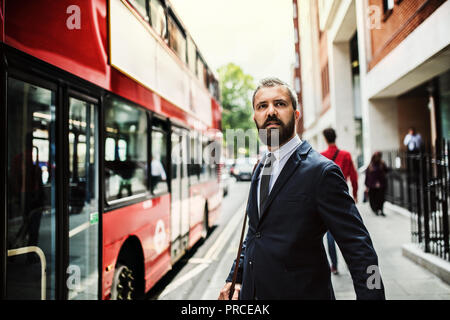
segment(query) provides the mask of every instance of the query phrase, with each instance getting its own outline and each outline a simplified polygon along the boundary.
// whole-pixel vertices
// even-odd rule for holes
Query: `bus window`
[[[56,92],[19,80],[8,78],[7,106],[8,134],[7,157],[8,161],[7,200],[7,246],[8,252],[6,282],[7,291],[6,295],[8,299],[55,299],[55,235],[56,231],[55,218],[56,209],[55,202],[56,185],[55,176],[55,110]],[[47,273],[42,273],[43,268]]]
[[[188,39],[187,44],[188,42],[187,48],[188,64],[189,68],[194,75],[196,74],[196,52],[196,47],[191,37],[188,37]]]
[[[149,17],[147,11],[147,3],[146,5],[147,0],[129,0],[129,1],[132,5],[147,22],[149,21]]]
[[[191,135],[189,141],[189,147],[188,151],[189,153],[188,172],[190,183],[193,184],[197,183],[199,181],[200,175],[201,161],[201,157],[198,146],[198,139],[196,135]]]
[[[215,153],[218,152],[220,153],[220,149],[218,148],[217,147],[217,141],[213,140],[211,140],[210,139],[209,144],[211,147],[209,155],[211,157],[210,160],[209,171],[210,169],[210,179],[217,179],[217,166],[216,159],[219,158],[220,160],[220,155]]]
[[[167,176],[167,138],[168,134],[164,127],[162,123],[154,123],[152,130],[152,144],[151,167],[151,178],[152,194],[159,194],[164,193],[168,191]]]
[[[111,98],[106,100],[105,117],[105,184],[106,200],[111,204],[120,199],[138,195],[142,195],[148,192],[147,175],[147,119],[145,111],[114,98]]]
[[[151,24],[156,33],[164,39],[168,38],[167,37],[167,35],[166,14],[165,9],[159,0],[150,0],[149,4],[150,16]]]
[[[197,77],[204,86],[206,84],[205,77],[205,67],[203,62],[199,56],[197,56]]]
[[[208,153],[209,147],[208,149],[209,144],[207,139],[203,139],[202,146],[202,162],[200,176],[200,180],[202,181],[206,181],[210,179],[210,164],[209,164],[211,160],[209,155]]]
[[[69,191],[68,199],[69,203],[69,254],[69,264],[67,274],[74,270],[79,270],[79,286],[68,285],[68,299],[80,300],[95,299],[98,295],[98,282],[91,279],[98,279],[98,240],[99,226],[96,220],[98,216],[98,203],[99,199],[98,188],[98,164],[97,153],[98,135],[96,123],[96,105],[70,96],[69,101]]]
[[[169,45],[177,55],[183,62],[186,62],[186,39],[184,33],[181,28],[176,21],[170,14],[169,16],[168,22],[169,40]]]
[[[105,140],[105,161],[114,161],[115,142],[113,138],[109,137],[108,136]]]

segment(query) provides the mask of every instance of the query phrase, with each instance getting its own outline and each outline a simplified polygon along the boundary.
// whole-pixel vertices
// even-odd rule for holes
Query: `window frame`
[[[167,6],[164,1],[165,0],[145,0],[147,1],[148,9],[148,14],[149,18],[148,22],[152,30],[167,44],[168,42],[169,37],[168,32],[168,19]],[[164,13],[164,17],[165,23],[164,22],[165,27],[164,34],[162,35],[158,33],[153,24],[154,23],[152,19],[152,11],[150,2],[152,1],[157,1],[163,9]]]
[[[391,15],[394,9],[396,3],[399,3],[395,0],[382,0],[383,15],[383,21],[386,21]],[[391,5],[391,7],[388,6]]]
[[[149,124],[148,119],[148,109],[127,99],[110,92],[109,92],[104,95],[103,107],[102,109],[103,113],[102,116],[103,120],[102,127],[102,135],[103,133],[101,144],[104,151],[103,153],[103,157],[101,160],[102,165],[101,170],[103,175],[105,170],[105,160],[106,152],[105,147],[106,139],[109,137],[106,133],[106,110],[109,106],[108,104],[108,100],[115,99],[142,111],[144,112],[146,117],[147,125],[146,135],[147,145],[146,160],[147,168],[149,168],[148,145]],[[127,197],[122,198],[108,201],[106,194],[106,179],[103,177],[102,182],[103,189],[104,207],[104,213],[111,211],[134,204],[142,202],[146,200],[152,199],[150,188],[150,182],[148,179],[148,172],[147,174],[147,184],[146,182],[147,191],[134,195]]]
[[[149,132],[149,136],[148,138],[150,142],[150,146],[149,151],[150,157],[148,157],[149,164],[148,166],[150,169],[148,172],[149,189],[152,196],[151,198],[157,198],[170,193],[171,192],[170,187],[170,179],[169,172],[170,168],[169,139],[171,132],[170,126],[168,123],[167,119],[160,116],[153,112],[151,112],[150,115],[151,120],[150,124],[151,124]],[[153,131],[161,132],[166,135],[166,141],[165,145],[166,149],[166,159],[165,163],[166,175],[166,181],[167,187],[165,191],[156,193],[153,192],[151,185],[151,158],[153,150],[152,148],[153,140],[153,136],[152,138]],[[166,128],[160,129],[157,127],[155,131],[154,125],[154,121],[162,124]]]
[[[133,4],[139,1],[137,0],[127,0],[127,1],[131,6],[139,15],[142,19],[143,19],[148,23],[150,23],[151,20],[149,8],[149,0],[144,0],[145,2],[145,6],[146,16],[143,16],[141,10],[142,9],[136,8],[138,7]]]
[[[166,11],[166,24],[167,28],[168,44],[169,47],[182,62],[189,68],[188,63],[188,59],[187,55],[188,45],[187,34],[178,18],[177,17],[170,7]],[[184,57],[181,57],[177,51],[172,47],[171,38],[169,27],[169,23],[173,22],[175,26],[181,35],[184,39]]]

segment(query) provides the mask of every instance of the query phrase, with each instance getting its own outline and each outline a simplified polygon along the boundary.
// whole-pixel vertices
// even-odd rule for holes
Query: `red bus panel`
[[[109,295],[114,273],[114,267],[123,243],[130,237],[136,237],[139,241],[142,247],[142,253],[144,257],[144,262],[146,271],[146,291],[153,286],[155,282],[153,279],[159,279],[170,267],[169,237],[170,233],[170,223],[169,219],[170,205],[170,197],[168,194],[161,197],[152,199],[103,214],[103,240],[104,244],[103,265],[103,287],[104,299]],[[132,229],[133,233],[129,234]]]
[[[75,18],[76,12],[67,13],[68,9],[73,5],[75,1],[67,0],[14,1],[6,0],[6,13],[5,17],[6,43],[33,56],[70,72],[102,87],[107,88],[108,71],[107,62],[106,5],[105,1],[76,1],[76,5],[79,9],[80,19],[80,29],[68,29],[72,26],[70,18]]]
[[[0,41],[4,42],[4,0],[0,0]]]
[[[109,65],[107,1],[103,0],[80,1],[76,2],[77,11],[71,11],[74,1],[68,0],[13,1],[9,0],[5,4],[7,14],[5,18],[5,43],[44,61],[56,66],[105,89],[111,91],[168,117],[177,118],[191,127],[204,132],[208,126],[201,121],[192,113],[188,113],[153,92]],[[193,76],[189,76],[193,92],[206,89],[200,88],[200,84]],[[211,105],[202,105],[196,106],[198,115],[206,108],[211,109]],[[174,77],[170,72],[163,72],[165,83]],[[73,21],[78,11],[80,14],[79,30]],[[217,128],[217,117],[213,110],[212,119],[213,127]],[[169,50],[165,44],[159,44],[164,47]],[[173,88],[175,94],[178,88]],[[171,64],[181,63],[172,61]]]

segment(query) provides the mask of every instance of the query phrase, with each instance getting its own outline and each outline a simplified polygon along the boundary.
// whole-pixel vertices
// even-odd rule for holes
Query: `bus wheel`
[[[111,291],[111,300],[131,300],[134,298],[135,288],[135,275],[132,269],[125,265],[118,264],[115,271],[114,275],[113,284]]]

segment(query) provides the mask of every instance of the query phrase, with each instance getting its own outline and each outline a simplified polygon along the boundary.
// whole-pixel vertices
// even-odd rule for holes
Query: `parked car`
[[[249,162],[239,162],[237,163],[236,163],[233,169],[233,174],[235,177],[237,181],[249,181],[251,180],[254,164],[253,164]]]

